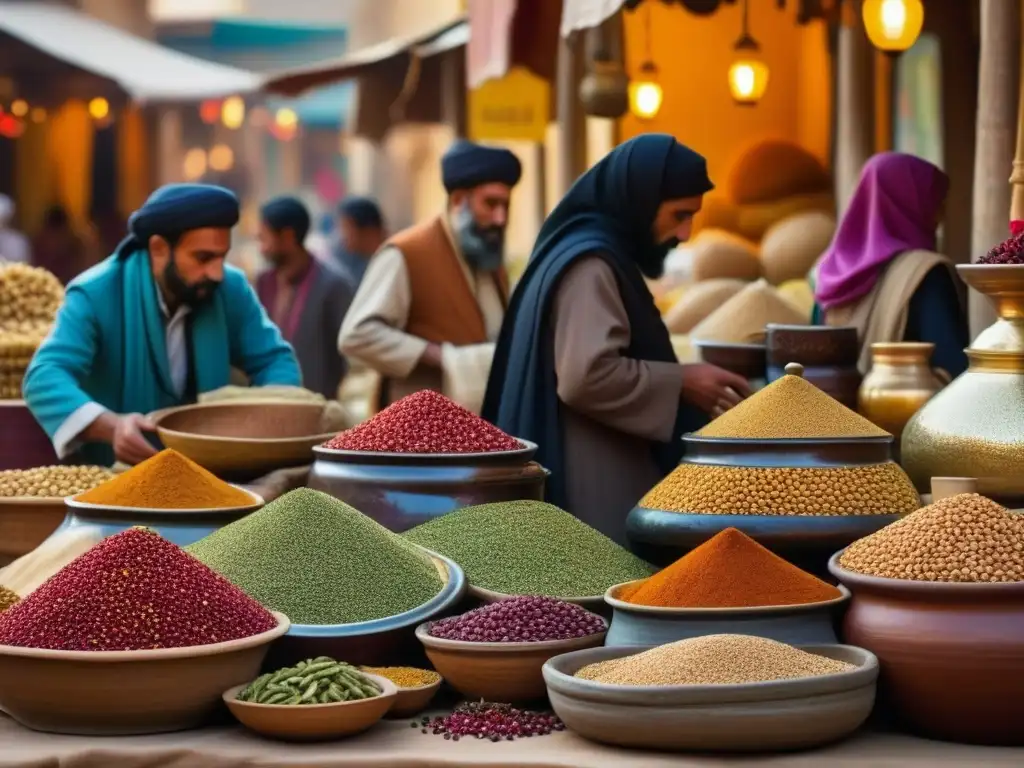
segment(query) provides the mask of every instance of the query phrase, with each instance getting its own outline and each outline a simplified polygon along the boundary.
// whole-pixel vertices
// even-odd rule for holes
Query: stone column
[[[1016,218],[1024,218],[1024,130],[1018,122],[1018,104],[1024,104],[1019,95],[1022,62],[1020,54],[1021,22],[1021,3],[1002,0],[981,0],[980,53],[972,215],[971,260],[976,260],[994,245],[1008,236],[1008,214]],[[995,321],[996,315],[988,300],[971,289],[969,299],[971,339]],[[1005,180],[1012,167],[1013,206],[1011,215],[1011,189]]]
[[[843,4],[842,20],[838,33],[836,114],[836,142],[834,178],[837,210],[840,216],[844,212],[864,164],[873,153],[875,144],[874,111],[873,47],[867,37],[860,14],[860,3],[847,0]]]
[[[568,38],[560,38],[559,42],[556,77],[556,117],[558,133],[557,150],[557,188],[559,197],[565,194],[576,179],[586,169],[586,119],[579,97],[579,84],[583,74],[582,41],[580,35],[574,34]]]

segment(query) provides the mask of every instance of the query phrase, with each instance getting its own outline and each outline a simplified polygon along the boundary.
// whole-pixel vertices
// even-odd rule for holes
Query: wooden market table
[[[569,733],[498,743],[471,740],[451,741],[410,728],[407,720],[384,722],[362,736],[338,742],[310,745],[290,745],[264,740],[236,726],[154,736],[110,738],[59,736],[31,732],[0,714],[0,768],[276,768],[459,768],[471,766],[522,768],[690,768],[733,766],[771,766],[775,768],[915,768],[999,766],[1018,768],[1024,763],[1024,750],[974,747],[929,741],[902,735],[867,731],[847,741],[825,749],[787,755],[736,757],[694,756],[635,752],[596,745]]]

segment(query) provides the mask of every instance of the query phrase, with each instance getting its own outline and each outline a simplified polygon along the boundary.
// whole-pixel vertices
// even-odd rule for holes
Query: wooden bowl
[[[429,636],[430,623],[425,623],[416,628],[416,636],[424,646],[428,659],[449,684],[467,698],[501,702],[524,702],[544,698],[546,690],[542,672],[545,662],[552,657],[578,650],[597,647],[603,643],[606,632],[565,640],[534,642],[496,643],[456,641]]]
[[[261,704],[239,701],[236,697],[247,685],[237,685],[224,692],[222,698],[233,715],[246,727],[266,737],[287,741],[325,741],[347,737],[363,732],[379,722],[394,704],[398,689],[391,681],[379,676],[367,674],[383,690],[379,696],[361,700],[324,704],[298,705]]]
[[[757,752],[802,749],[823,745],[851,735],[867,720],[874,704],[879,667],[878,659],[867,650],[844,645],[806,645],[801,650],[854,664],[854,670],[822,676],[742,684],[642,686],[611,685],[573,677],[582,666],[641,653],[654,646],[589,649],[556,657],[544,665],[543,672],[553,709],[569,729],[588,739],[623,747],[675,751]]]
[[[839,565],[840,551],[828,563],[833,575],[849,588],[853,595],[843,626],[846,639],[875,653],[881,662],[880,700],[903,723],[927,738],[987,745],[1024,746],[1024,730],[1020,726],[1024,710],[1020,695],[1024,675],[1024,582],[994,583],[941,583],[882,578],[852,572]]]
[[[749,380],[763,383],[767,375],[767,348],[765,344],[746,344],[705,341],[695,341],[694,344],[699,350],[703,361],[738,374]]]
[[[258,674],[270,644],[289,630],[289,619],[276,612],[277,627],[252,637],[201,646],[137,651],[62,651],[0,646],[0,708],[24,726],[42,732],[87,735],[136,735],[185,730],[199,726],[217,710],[224,689],[252,679]]]
[[[49,537],[61,525],[67,509],[63,497],[42,498],[38,497],[16,497],[14,498],[0,498],[0,563],[16,559],[33,550]]]
[[[388,718],[405,718],[414,716],[426,709],[435,696],[444,680],[440,677],[437,681],[420,686],[408,688],[397,687],[396,699],[387,713]]]
[[[154,414],[158,434],[165,447],[177,450],[215,474],[237,478],[251,479],[276,469],[311,464],[313,460],[312,448],[332,438],[335,433],[324,433],[320,424],[324,406],[313,403],[295,403],[276,401],[256,402],[248,401],[243,403],[215,403],[190,405],[164,410]]]

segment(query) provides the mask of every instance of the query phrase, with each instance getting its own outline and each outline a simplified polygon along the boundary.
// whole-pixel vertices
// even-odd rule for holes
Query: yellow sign
[[[550,118],[551,87],[547,81],[522,67],[516,67],[509,71],[504,78],[488,81],[468,94],[468,130],[471,139],[481,141],[522,140],[543,143]]]

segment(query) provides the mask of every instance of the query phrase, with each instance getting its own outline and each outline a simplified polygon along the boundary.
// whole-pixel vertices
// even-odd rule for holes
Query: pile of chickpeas
[[[55,498],[75,495],[90,489],[114,477],[114,473],[105,467],[89,466],[67,466],[59,465],[39,467],[27,470],[8,470],[0,471],[0,498],[34,497],[41,498]]]

